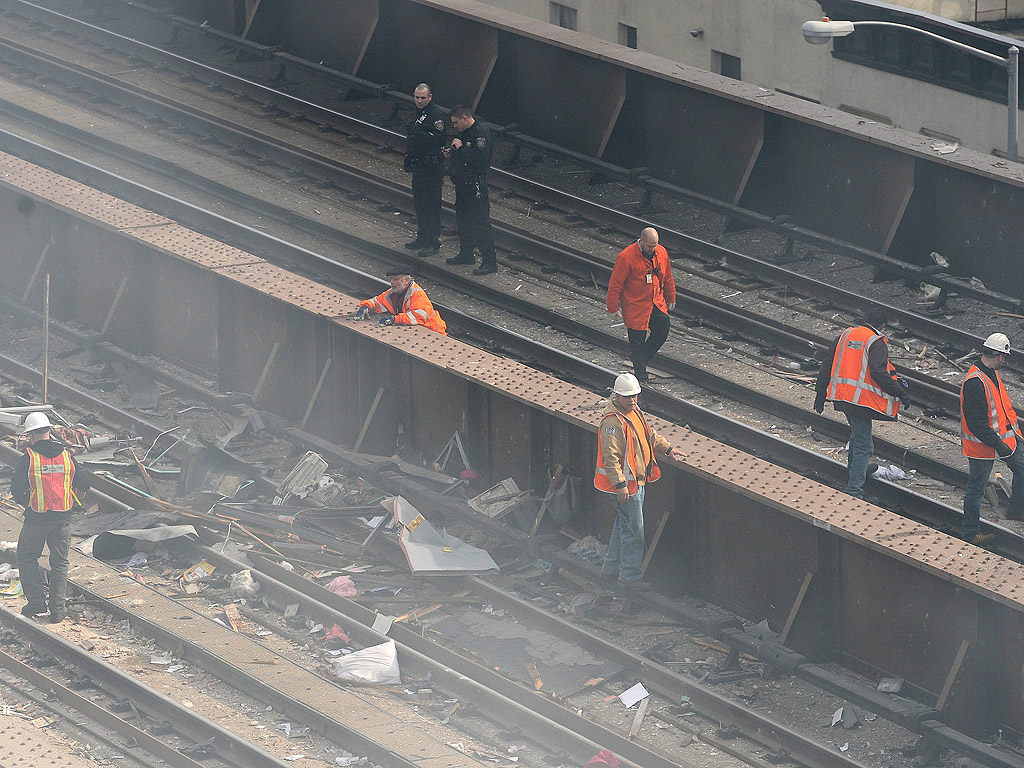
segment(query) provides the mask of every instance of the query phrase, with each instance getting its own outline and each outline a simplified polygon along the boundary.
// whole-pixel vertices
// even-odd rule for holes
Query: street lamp
[[[1008,74],[1008,113],[1007,158],[1015,163],[1018,159],[1017,146],[1018,103],[1018,59],[1019,49],[1015,46],[1010,46],[1006,58],[965,44],[916,27],[892,22],[878,21],[832,21],[826,17],[819,21],[807,21],[802,26],[802,33],[806,42],[814,44],[823,44],[832,38],[845,36],[854,32],[856,28],[866,26],[887,27],[908,30],[921,34],[1005,68]]]

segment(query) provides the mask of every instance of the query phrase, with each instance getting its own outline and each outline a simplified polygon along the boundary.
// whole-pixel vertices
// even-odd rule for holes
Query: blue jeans
[[[618,580],[624,582],[639,581],[642,576],[641,568],[644,552],[645,540],[643,516],[643,505],[645,486],[640,485],[636,493],[628,497],[625,503],[619,503],[617,497],[613,497],[613,504],[617,513],[607,551],[602,566],[602,575],[611,578],[618,574]]]
[[[862,488],[866,478],[868,464],[873,452],[872,427],[872,419],[847,413],[846,416],[851,428],[851,435],[848,456],[848,467],[849,475],[848,484],[844,492],[861,500],[864,496]]]
[[[964,496],[962,537],[970,542],[980,531],[980,511],[981,503],[995,460],[969,458],[970,473]],[[1012,473],[1012,484],[1010,498],[1006,512],[1008,516],[1013,517],[1024,515],[1024,473],[1021,483],[1017,482],[1018,472],[1024,471],[1024,446],[1018,445],[1018,449],[1009,457],[1004,460]]]

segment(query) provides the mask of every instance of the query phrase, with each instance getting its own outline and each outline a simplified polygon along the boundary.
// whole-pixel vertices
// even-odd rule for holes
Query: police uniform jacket
[[[19,459],[11,481],[11,495],[17,503],[26,509],[26,521],[32,515],[40,517],[39,513],[29,511],[31,492],[29,472],[30,464],[30,456],[26,453]],[[36,442],[31,448],[38,453],[48,458],[55,458],[61,455],[65,450],[64,446],[52,439],[47,438]],[[76,462],[71,456],[71,462],[75,469],[72,487],[74,491],[79,497],[91,487],[91,477],[85,472],[79,470]],[[46,514],[67,514],[65,513],[49,512]]]
[[[410,170],[417,170],[430,167],[442,163],[444,159],[442,152],[446,142],[444,112],[432,101],[423,109],[416,109],[413,120],[408,129],[406,147],[406,158]]]
[[[460,186],[486,182],[493,149],[493,141],[491,131],[478,120],[459,135],[462,146],[452,151],[449,175],[455,185]]]

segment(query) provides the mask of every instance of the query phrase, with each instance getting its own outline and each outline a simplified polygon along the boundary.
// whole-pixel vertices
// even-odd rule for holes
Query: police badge
[[[485,147],[487,142],[485,138],[481,136],[476,139],[476,146],[481,149]]]
[[[439,131],[443,131],[445,126],[444,127],[444,122],[441,120],[436,120],[434,123],[434,128]]]

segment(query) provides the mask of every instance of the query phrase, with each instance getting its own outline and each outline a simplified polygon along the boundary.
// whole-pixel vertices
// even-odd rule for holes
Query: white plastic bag
[[[334,675],[340,679],[355,683],[375,685],[401,685],[401,679],[395,643],[392,639],[384,643],[351,653],[345,656],[331,660]]]

